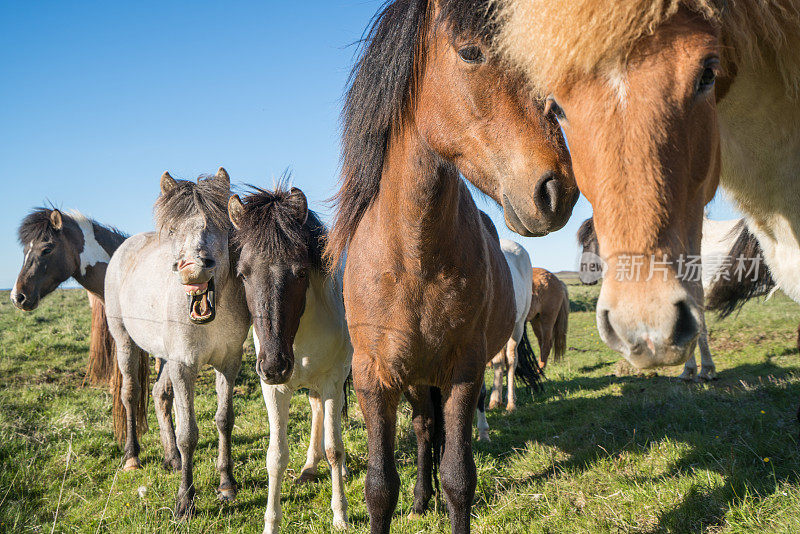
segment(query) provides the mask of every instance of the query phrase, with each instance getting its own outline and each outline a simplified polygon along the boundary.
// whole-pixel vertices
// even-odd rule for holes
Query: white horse
[[[505,239],[500,239],[501,249],[510,269],[513,284],[516,313],[513,332],[505,346],[491,361],[494,371],[494,381],[489,408],[493,409],[500,404],[502,397],[502,378],[504,366],[507,366],[507,411],[516,409],[515,380],[518,363],[518,350],[526,363],[520,370],[525,372],[521,376],[532,385],[538,380],[538,370],[531,365],[533,355],[527,338],[526,323],[532,296],[531,290],[532,266],[529,254],[519,243]],[[479,433],[479,441],[489,441],[488,424],[481,402],[478,406],[477,426]],[[524,337],[526,342],[521,344]]]
[[[280,186],[273,192],[257,189],[242,200],[233,195],[229,203],[229,215],[236,229],[235,239],[240,248],[239,273],[243,278],[253,319],[258,372],[269,417],[270,435],[267,459],[269,486],[264,532],[270,534],[279,531],[282,514],[280,505],[281,483],[289,462],[289,446],[287,432],[291,397],[298,388],[308,388],[312,412],[312,427],[307,459],[298,482],[312,479],[324,454],[331,467],[333,525],[340,530],[347,527],[347,502],[344,491],[345,457],[341,426],[341,418],[345,400],[344,385],[351,368],[352,350],[346,323],[342,291],[342,270],[340,266],[332,276],[325,268],[321,254],[327,235],[324,226],[313,212],[309,211],[304,194],[297,188],[287,190]],[[254,302],[267,303],[262,309],[256,309]]]
[[[235,275],[229,252],[230,227],[226,207],[230,192],[230,178],[221,167],[215,176],[198,179],[197,183],[174,179],[166,172],[161,179],[161,191],[155,210],[158,233],[142,233],[129,238],[116,251],[108,265],[105,286],[108,324],[117,346],[117,363],[122,374],[121,395],[126,412],[125,469],[136,469],[140,466],[136,421],[138,394],[143,385],[138,380],[139,364],[136,347],[167,361],[159,374],[157,385],[169,381],[174,389],[177,423],[177,439],[165,444],[165,454],[176,444],[180,453],[181,481],[175,512],[177,516],[192,515],[194,508],[193,454],[199,439],[194,407],[194,387],[199,367],[208,364],[215,368],[218,405],[215,419],[219,433],[219,449],[217,468],[220,474],[219,498],[226,501],[235,498],[237,487],[232,471],[231,436],[234,424],[232,397],[234,382],[241,364],[242,347],[251,323],[242,283]],[[158,411],[162,440],[173,430]]]

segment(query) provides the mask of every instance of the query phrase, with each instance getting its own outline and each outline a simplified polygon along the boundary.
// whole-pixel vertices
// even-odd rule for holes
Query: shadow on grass
[[[741,365],[719,373],[719,379],[708,384],[687,384],[670,377],[577,377],[566,380],[551,380],[546,383],[547,399],[520,392],[516,411],[510,414],[500,411],[487,412],[490,427],[496,431],[493,443],[476,445],[475,449],[491,457],[499,464],[508,466],[519,457],[509,449],[525,450],[529,443],[552,447],[564,453],[566,457],[524,477],[504,482],[507,489],[558,477],[561,472],[579,473],[593,469],[598,462],[617,459],[626,454],[646,454],[654,444],[669,441],[687,445],[690,451],[674,462],[660,478],[701,470],[716,472],[724,478],[724,485],[717,487],[694,486],[678,505],[660,515],[653,532],[691,532],[722,524],[727,510],[741,502],[743,494],[759,500],[773,492],[782,481],[798,481],[800,456],[795,438],[797,434],[795,407],[800,394],[800,385],[786,381],[797,371],[773,365],[769,358],[763,363]],[[609,388],[617,391],[589,397],[570,397],[575,392],[600,392]],[[477,495],[476,508],[488,508],[492,495]],[[768,476],[765,462],[762,457],[772,457]],[[656,477],[639,482],[657,483]],[[777,406],[790,408],[776,411]]]

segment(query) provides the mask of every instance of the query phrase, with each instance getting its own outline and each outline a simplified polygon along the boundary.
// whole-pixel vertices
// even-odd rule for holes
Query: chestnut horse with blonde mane
[[[469,532],[471,507],[477,480],[470,432],[486,363],[510,337],[515,313],[511,277],[494,229],[485,224],[460,174],[504,206],[507,225],[524,234],[542,234],[563,226],[578,195],[570,170],[569,157],[556,123],[543,117],[543,103],[529,98],[516,74],[506,70],[489,48],[484,19],[474,14],[471,1],[398,0],[387,5],[369,31],[347,93],[343,115],[343,183],[336,197],[338,209],[325,255],[334,266],[349,246],[343,284],[346,317],[353,346],[353,381],[367,428],[368,454],[365,492],[372,533],[388,533],[400,486],[394,458],[397,407],[403,392],[411,402],[418,443],[418,477],[412,513],[423,513],[432,495],[431,470],[437,453],[432,444],[437,408],[443,416],[445,437],[440,473],[453,533]]]
[[[638,368],[681,364],[690,356],[703,328],[703,291],[699,280],[686,280],[684,269],[687,256],[699,256],[704,205],[713,197],[719,182],[744,214],[778,286],[796,301],[800,296],[800,242],[800,180],[800,0],[620,0],[606,3],[592,0],[490,0],[497,11],[494,23],[500,28],[495,47],[526,74],[536,93],[549,96],[549,109],[559,120],[570,147],[576,180],[593,207],[601,254],[609,265],[596,309],[601,338]]]

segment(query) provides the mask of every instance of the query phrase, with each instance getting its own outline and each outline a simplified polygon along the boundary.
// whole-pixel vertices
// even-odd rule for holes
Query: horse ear
[[[292,187],[288,199],[294,206],[297,219],[304,225],[308,217],[308,208],[307,199],[304,193],[298,188]]]
[[[230,186],[230,178],[227,172],[223,167],[219,167],[218,172],[217,170],[216,178],[219,179],[224,180],[227,185]]]
[[[161,194],[165,194],[172,190],[177,184],[175,180],[168,172],[164,172],[161,177],[160,184]]]
[[[63,220],[61,212],[57,209],[52,209],[50,216],[50,223],[53,229],[57,230],[61,230],[63,226]]]
[[[229,198],[228,205],[228,213],[230,221],[237,230],[240,229],[244,216],[244,207],[239,195],[233,195]]]

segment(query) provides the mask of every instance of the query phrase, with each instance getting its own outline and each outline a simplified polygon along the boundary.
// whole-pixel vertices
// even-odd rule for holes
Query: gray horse
[[[116,343],[118,364],[123,377],[120,394],[127,413],[127,436],[124,448],[125,469],[136,469],[140,467],[135,415],[141,385],[138,380],[139,359],[133,357],[136,346],[167,362],[159,373],[155,390],[173,388],[177,420],[176,437],[167,410],[157,410],[166,458],[178,456],[182,477],[175,510],[177,516],[191,515],[194,511],[193,454],[199,439],[194,407],[194,387],[199,368],[207,364],[215,368],[218,405],[215,419],[219,433],[218,469],[220,473],[219,499],[235,499],[237,488],[232,472],[231,435],[234,423],[232,390],[241,365],[242,349],[251,321],[241,281],[236,277],[229,251],[230,224],[226,206],[230,195],[230,178],[222,167],[215,176],[198,178],[197,183],[174,179],[166,172],[161,179],[161,193],[155,205],[156,232],[142,233],[129,238],[116,252],[108,265],[105,290],[109,327]]]

